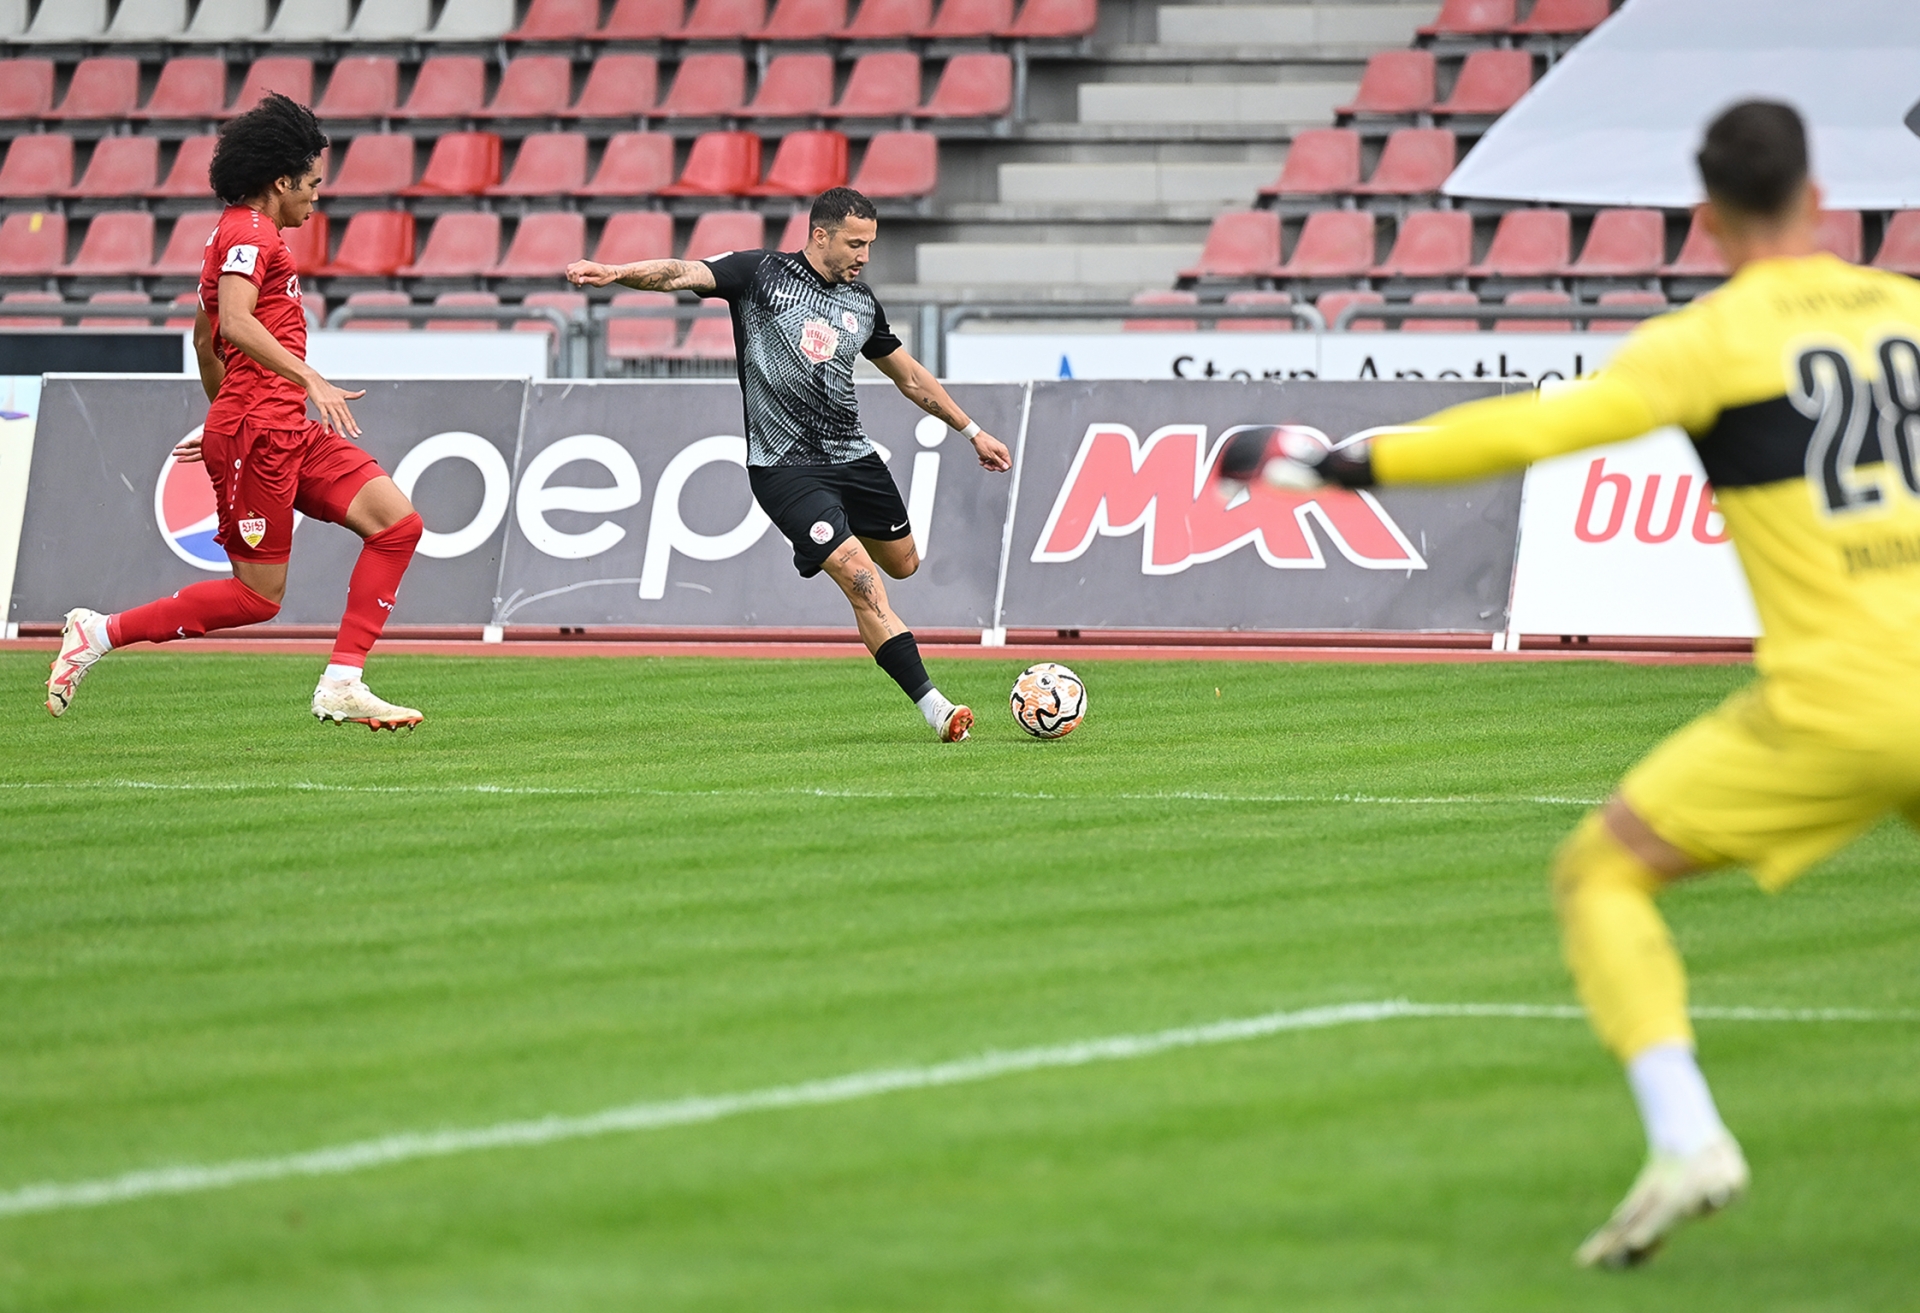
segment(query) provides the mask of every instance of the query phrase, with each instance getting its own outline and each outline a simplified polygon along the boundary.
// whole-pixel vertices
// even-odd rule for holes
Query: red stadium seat
[[[933,9],[932,0],[862,0],[858,10],[843,35],[855,40],[899,39],[909,37],[924,30],[931,24]]]
[[[840,36],[846,26],[847,0],[776,0],[773,11],[764,28],[755,35],[761,40],[814,40]]]
[[[687,55],[680,64],[666,98],[655,112],[668,117],[721,117],[739,114],[744,100],[746,71],[744,58],[736,54],[706,53]]]
[[[1352,191],[1360,182],[1361,141],[1358,132],[1345,128],[1306,129],[1295,134],[1289,147],[1280,176],[1271,187],[1262,189],[1262,195],[1321,196]]]
[[[1512,26],[1511,31],[1517,35],[1578,35],[1591,31],[1610,15],[1610,0],[1537,0],[1527,19]]]
[[[564,113],[571,99],[571,62],[566,56],[535,55],[515,58],[506,65],[492,101],[481,113],[482,117],[505,118],[533,117],[550,118]]]
[[[848,174],[848,141],[842,133],[829,131],[804,131],[790,133],[781,139],[765,180],[747,188],[745,194],[755,196],[779,196],[810,197],[830,188],[846,185]]]
[[[35,58],[14,58],[0,61],[0,120],[32,119],[48,116],[52,106],[56,71],[51,60]]]
[[[65,194],[73,183],[74,159],[72,139],[64,134],[16,136],[8,148],[4,164],[0,164],[0,197],[10,198],[50,197]]]
[[[801,251],[810,243],[811,229],[810,211],[800,210],[790,216],[783,230],[776,249],[783,251]]]
[[[625,211],[608,218],[592,259],[604,264],[617,265],[647,260],[671,258],[673,254],[673,221],[670,215],[655,211]]]
[[[384,56],[348,56],[335,64],[322,99],[313,109],[322,120],[384,117],[393,114],[398,104],[398,66],[395,58]]]
[[[605,26],[597,33],[601,39],[648,40],[677,36],[681,31],[685,15],[685,0],[617,0]]]
[[[583,257],[587,247],[585,216],[576,213],[542,212],[529,214],[521,219],[505,256],[485,273],[491,278],[530,278],[558,280],[566,265]]]
[[[764,27],[767,15],[764,0],[694,0],[694,5],[679,36],[684,39],[719,40],[734,40],[746,38]]]
[[[726,301],[718,298],[706,298],[700,303],[708,313],[693,320],[683,341],[669,353],[670,357],[700,360],[730,360],[736,357],[736,347]]]
[[[664,357],[674,349],[679,322],[669,316],[656,317],[610,317],[607,321],[606,350],[610,358],[624,360]],[[613,306],[672,306],[678,299],[671,293],[648,291],[623,291],[612,297]]]
[[[583,196],[632,197],[654,195],[673,182],[674,144],[671,135],[660,133],[628,132],[616,134],[608,140],[600,165],[591,182],[579,188],[576,194]]]
[[[474,277],[496,265],[500,248],[500,216],[491,213],[455,212],[442,215],[434,221],[420,255],[413,263],[398,270],[401,277]]]
[[[702,259],[731,251],[762,249],[765,237],[763,216],[749,211],[716,211],[702,215],[697,219],[682,258],[688,260]]]
[[[280,230],[282,239],[295,261],[296,271],[302,275],[317,275],[327,262],[327,255],[329,227],[326,214],[315,211],[299,227]]]
[[[435,296],[433,304],[437,306],[460,307],[497,307],[500,303],[498,295],[487,291],[448,291]],[[501,321],[489,319],[429,319],[423,324],[426,331],[476,331],[499,332],[501,327]]]
[[[1472,218],[1467,212],[1458,210],[1409,212],[1401,221],[1393,247],[1386,260],[1373,271],[1376,277],[1449,278],[1464,275],[1472,258]]]
[[[1408,319],[1401,321],[1401,330],[1405,332],[1473,332],[1479,330],[1478,320],[1470,319]],[[1472,292],[1455,290],[1434,290],[1417,293],[1410,299],[1412,305],[1478,305],[1478,299]]]
[[[411,306],[411,299],[405,292],[383,291],[357,291],[346,298],[345,305],[356,307],[391,308]],[[387,320],[368,318],[351,318],[342,325],[346,331],[409,331],[413,325],[406,319]]]
[[[1815,239],[1819,249],[1850,263],[1862,263],[1864,246],[1862,214],[1853,210],[1837,211],[1827,210],[1820,213]]]
[[[1571,259],[1571,219],[1565,211],[1546,209],[1516,209],[1502,215],[1485,260],[1468,268],[1468,275],[1476,277],[1543,277],[1557,275],[1565,270]]]
[[[1389,137],[1373,175],[1353,189],[1358,194],[1381,195],[1408,195],[1438,192],[1456,162],[1456,139],[1454,133],[1446,129],[1405,128],[1394,131]]]
[[[1325,210],[1307,215],[1300,238],[1290,259],[1276,269],[1267,271],[1285,277],[1307,278],[1328,277],[1358,277],[1369,273],[1375,261],[1375,217],[1363,211]]]
[[[1512,107],[1532,86],[1533,56],[1524,50],[1476,50],[1467,55],[1451,93],[1446,101],[1433,107],[1436,114],[1461,115],[1499,115]]]
[[[1572,332],[1572,320],[1508,319],[1494,320],[1494,332]],[[1503,302],[1508,305],[1570,306],[1573,300],[1565,291],[1536,289],[1516,291],[1507,295]]]
[[[945,66],[929,104],[915,112],[916,117],[943,118],[997,117],[1009,113],[1012,101],[1012,62],[1009,56],[999,53],[967,53],[953,56]]]
[[[1911,275],[1920,275],[1920,210],[1902,210],[1889,215],[1881,244],[1872,263],[1873,267]]]
[[[85,316],[78,321],[78,327],[96,329],[143,329],[151,326],[154,322],[144,317]],[[146,292],[120,290],[95,292],[87,298],[90,305],[151,305],[153,298]]]
[[[1434,54],[1425,50],[1391,50],[1374,54],[1368,60],[1353,102],[1337,109],[1336,114],[1345,116],[1362,115],[1397,116],[1431,110],[1436,98]]]
[[[1717,244],[1708,233],[1697,210],[1693,215],[1680,251],[1672,263],[1664,265],[1659,271],[1663,276],[1678,277],[1726,277],[1730,271]]]
[[[753,99],[744,112],[747,117],[816,117],[825,114],[833,103],[834,65],[832,56],[825,54],[783,54],[773,58],[760,82]]]
[[[173,307],[183,309],[187,312],[184,316],[167,318],[162,327],[173,330],[191,330],[195,325],[197,312],[199,308],[198,290],[178,293],[169,304]]]
[[[1138,306],[1183,305],[1198,305],[1198,294],[1190,290],[1146,290],[1134,294],[1130,299],[1131,304]],[[1198,330],[1198,321],[1189,319],[1154,319],[1122,319],[1122,330],[1126,332],[1194,332]]]
[[[278,56],[268,56],[254,61],[232,106],[224,112],[226,116],[234,116],[252,109],[270,92],[278,92],[300,104],[312,104],[313,61],[307,58]]]
[[[510,174],[503,183],[487,188],[485,194],[493,196],[556,196],[576,192],[586,184],[589,143],[584,133],[557,132],[532,134],[523,139]]]
[[[102,138],[96,144],[91,158],[83,176],[67,193],[70,197],[89,199],[113,199],[143,195],[154,188],[157,180],[159,139],[152,137],[119,136]]]
[[[217,137],[210,134],[191,137],[182,140],[165,180],[147,193],[153,198],[195,198],[210,195],[209,169]]]
[[[1230,332],[1288,332],[1294,330],[1294,322],[1290,315],[1276,319],[1221,319],[1214,324],[1217,331]],[[1289,293],[1260,290],[1240,290],[1226,294],[1225,304],[1232,306],[1290,306],[1293,300]]]
[[[582,293],[548,291],[531,293],[524,297],[521,303],[524,309],[554,309],[571,318],[582,318],[587,314],[589,298]],[[544,332],[551,342],[557,335],[554,325],[543,317],[512,321],[512,332]]]
[[[400,134],[368,133],[354,137],[349,142],[333,179],[323,190],[323,194],[340,197],[384,196],[398,194],[411,185],[414,177],[415,142],[412,137]]]
[[[1011,27],[1013,19],[1013,0],[943,0],[933,21],[919,35],[935,39],[975,38],[991,36]]]
[[[1503,34],[1515,24],[1516,16],[1516,0],[1444,0],[1440,13],[1433,24],[1417,29],[1420,36],[1475,36]]]
[[[1574,276],[1644,276],[1654,274],[1661,266],[1664,253],[1664,219],[1660,211],[1651,209],[1609,209],[1596,212],[1587,240],[1578,260],[1567,271]]]
[[[507,35],[509,40],[579,40],[595,35],[600,15],[599,0],[532,0],[520,25]]]
[[[1180,273],[1181,278],[1245,278],[1264,274],[1279,263],[1281,246],[1279,216],[1274,211],[1250,210],[1221,213],[1213,218],[1198,264]]]
[[[562,113],[563,117],[630,118],[651,113],[658,98],[658,65],[654,55],[607,53],[600,56],[590,68],[578,101]]]
[[[933,195],[938,185],[938,140],[930,133],[901,131],[877,133],[870,140],[852,187],[871,198],[917,198]]]
[[[1335,329],[1341,311],[1351,305],[1384,305],[1385,298],[1378,292],[1363,290],[1327,292],[1318,297],[1315,303],[1329,330]],[[1382,331],[1385,327],[1385,321],[1377,319],[1353,320],[1348,326],[1348,331]]]
[[[222,214],[217,209],[184,213],[175,222],[161,255],[145,273],[158,277],[197,277],[202,273],[207,241]],[[314,215],[308,221],[309,226],[324,216]],[[300,230],[283,230],[283,238]]]
[[[73,260],[60,268],[60,274],[72,276],[122,276],[142,273],[151,266],[154,255],[155,220],[151,213],[128,211],[111,211],[95,216],[89,224],[80,248]]]
[[[403,196],[479,195],[501,180],[501,138],[493,133],[446,133],[437,138],[428,162],[419,182],[400,191]]]
[[[1097,0],[1026,0],[1017,20],[998,35],[1019,39],[1046,39],[1079,37],[1091,35],[1097,23]]]
[[[153,119],[211,119],[221,115],[226,105],[226,66],[223,58],[198,56],[171,58],[161,69],[151,97],[145,107],[133,111],[128,117]]]
[[[422,64],[406,103],[395,113],[404,118],[467,118],[479,115],[483,109],[485,82],[485,66],[480,56],[440,55],[427,58]]]
[[[12,213],[0,221],[0,275],[44,276],[52,273],[64,260],[67,234],[65,216],[47,213]]]
[[[702,133],[694,142],[678,182],[659,190],[662,196],[710,196],[741,195],[759,182],[761,143],[756,134],[741,132]]]
[[[57,329],[64,326],[65,321],[59,315],[23,315],[7,307],[63,305],[63,299],[58,292],[24,291],[8,292],[0,296],[0,327],[15,329]]]
[[[829,117],[900,117],[909,115],[919,107],[921,95],[921,66],[919,57],[911,52],[877,52],[860,56],[854,65],[839,101],[830,112]]]
[[[1665,307],[1667,303],[1664,295],[1658,291],[1625,289],[1605,292],[1597,299],[1600,305],[1660,306]],[[1588,330],[1594,332],[1630,332],[1642,321],[1627,319],[1623,320],[1594,320],[1589,322]]]
[[[130,117],[135,113],[139,87],[139,68],[137,60],[117,57],[97,57],[82,60],[75,68],[66,95],[58,107],[49,111],[45,116],[54,119],[121,119]]]
[[[319,272],[329,276],[390,276],[413,259],[415,240],[415,219],[411,213],[395,210],[358,212],[350,217],[337,253]]]

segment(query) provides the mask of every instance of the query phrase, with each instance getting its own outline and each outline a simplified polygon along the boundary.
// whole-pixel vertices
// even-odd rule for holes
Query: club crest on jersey
[[[859,325],[857,317],[850,311],[843,311],[841,317],[842,326],[849,332],[857,332]]]
[[[823,363],[834,356],[839,346],[840,335],[829,323],[818,319],[809,319],[802,325],[799,342],[801,352],[816,363]]]
[[[257,548],[264,538],[267,530],[267,520],[263,517],[258,518],[243,518],[238,520],[236,525],[242,538],[250,548]]]

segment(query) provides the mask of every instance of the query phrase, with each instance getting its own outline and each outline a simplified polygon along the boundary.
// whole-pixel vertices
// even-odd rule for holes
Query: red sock
[[[192,584],[170,596],[108,617],[108,638],[115,648],[137,640],[158,643],[200,636],[211,630],[239,627],[263,622],[276,616],[279,606],[251,589],[235,577]]]
[[[329,662],[361,668],[369,651],[379,637],[395,603],[398,586],[425,528],[417,513],[411,513],[388,528],[367,538],[350,578],[346,607]]]

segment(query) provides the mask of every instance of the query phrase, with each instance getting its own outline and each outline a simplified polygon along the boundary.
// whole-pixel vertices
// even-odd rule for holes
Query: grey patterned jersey
[[[853,376],[856,354],[879,360],[900,348],[871,289],[861,282],[831,283],[822,278],[801,253],[758,250],[728,253],[703,260],[715,276],[716,294],[728,302],[733,320],[738,371],[743,393],[749,466],[794,466],[844,464],[861,458],[874,450],[862,428],[856,406]]]

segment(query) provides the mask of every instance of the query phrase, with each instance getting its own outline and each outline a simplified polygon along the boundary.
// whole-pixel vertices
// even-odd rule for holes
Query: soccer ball
[[[1021,673],[1014,683],[1010,697],[1011,710],[1016,723],[1029,734],[1042,739],[1055,739],[1070,733],[1083,719],[1088,704],[1085,685],[1075,673],[1058,663],[1045,662],[1030,667]]]

